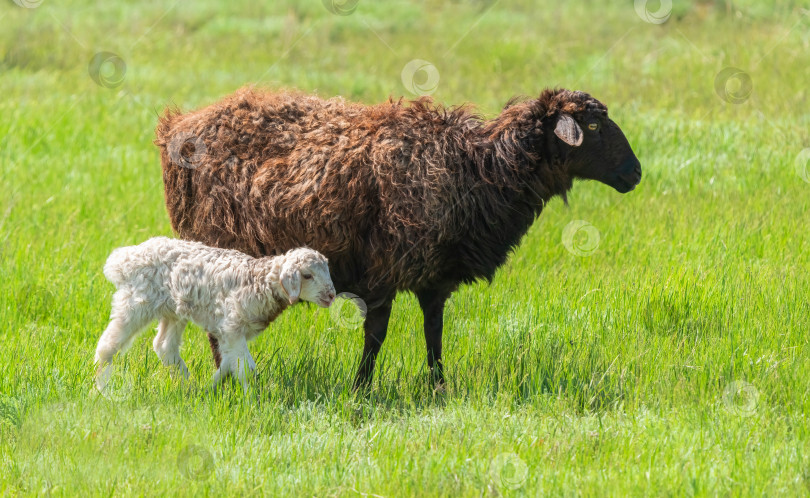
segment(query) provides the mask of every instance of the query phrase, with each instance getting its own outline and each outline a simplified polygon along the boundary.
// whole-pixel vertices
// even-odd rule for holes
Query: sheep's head
[[[633,190],[641,180],[641,166],[620,127],[608,117],[606,106],[586,93],[563,90],[547,90],[538,100],[544,104],[545,115],[543,120],[546,136],[558,141],[555,148],[560,152],[560,158],[570,178],[590,179],[599,181],[623,193]]]
[[[320,253],[308,248],[298,248],[289,251],[282,256],[283,260],[279,275],[281,289],[291,304],[296,303],[299,299],[316,303],[320,306],[327,307],[331,305],[335,298],[335,289],[331,279],[327,259]]]

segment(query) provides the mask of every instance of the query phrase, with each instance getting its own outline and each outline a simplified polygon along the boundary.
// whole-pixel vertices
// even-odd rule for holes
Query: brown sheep
[[[426,98],[408,102],[393,101],[371,106],[301,94],[243,89],[220,102],[187,114],[169,109],[159,121],[155,143],[160,147],[166,202],[172,225],[181,237],[258,256],[279,254],[294,247],[308,246],[326,255],[337,290],[355,293],[366,301],[365,342],[354,386],[368,385],[372,377],[376,357],[386,335],[392,302],[398,290],[415,292],[423,312],[428,364],[437,383],[444,383],[441,341],[445,301],[460,284],[491,278],[553,195],[565,196],[575,178],[598,180],[624,193],[633,189],[641,179],[641,166],[621,130],[607,115],[607,107],[586,93],[563,90],[546,90],[536,99],[510,102],[497,117],[486,121],[465,107],[446,108]],[[219,344],[211,336],[211,348],[216,358]]]

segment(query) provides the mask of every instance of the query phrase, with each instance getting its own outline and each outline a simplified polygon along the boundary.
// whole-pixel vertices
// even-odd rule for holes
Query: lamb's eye
[[[308,274],[303,274],[302,277],[307,280],[314,278],[311,276],[313,275]]]
[[[596,131],[599,127],[599,125],[597,122],[593,122],[588,124],[588,129],[592,131]]]

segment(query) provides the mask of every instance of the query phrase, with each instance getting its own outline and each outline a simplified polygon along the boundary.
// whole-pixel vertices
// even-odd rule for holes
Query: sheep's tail
[[[164,185],[164,197],[171,224],[174,231],[181,235],[185,234],[193,223],[194,214],[193,209],[192,171],[188,168],[179,167],[173,164],[169,148],[172,140],[177,132],[175,128],[182,117],[182,113],[178,107],[168,107],[159,118],[155,131],[155,143],[160,151],[162,173]]]
[[[127,281],[135,269],[132,264],[128,265],[127,262],[130,258],[131,247],[122,247],[114,250],[108,258],[103,268],[103,272],[106,278],[118,288]]]
[[[188,190],[191,185],[191,171],[187,169],[173,166],[171,156],[169,152],[169,146],[175,133],[174,128],[183,115],[179,108],[169,106],[158,119],[158,123],[155,129],[155,143],[160,151],[160,166],[163,173],[163,189],[166,206],[174,232],[180,234],[185,233],[185,229],[189,223],[188,220],[192,217],[192,213],[188,213],[186,198],[190,193]]]
[[[163,150],[165,150],[171,140],[172,136],[171,130],[172,130],[174,124],[182,114],[179,108],[172,106],[166,108],[163,114],[159,117],[157,126],[155,130],[155,138],[154,143]]]

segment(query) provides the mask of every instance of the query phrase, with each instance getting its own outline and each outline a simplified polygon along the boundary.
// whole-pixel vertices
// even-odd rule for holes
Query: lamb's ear
[[[555,129],[555,134],[564,142],[571,146],[578,146],[582,144],[583,138],[583,131],[575,120],[568,114],[561,114],[557,122]]]
[[[294,263],[285,263],[282,267],[280,277],[282,288],[286,294],[290,304],[295,304],[299,299],[301,288],[301,280],[300,271]]]

